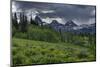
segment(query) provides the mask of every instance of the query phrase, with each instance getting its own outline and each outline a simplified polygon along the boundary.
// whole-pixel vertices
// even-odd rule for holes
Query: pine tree
[[[21,13],[20,14],[20,31],[23,32],[27,32],[27,28],[28,22],[27,24],[28,20],[27,22],[27,16],[23,13],[25,12]]]
[[[30,22],[30,23],[34,25],[38,25],[38,23],[33,20],[31,15]]]
[[[61,41],[64,42],[65,42],[65,40],[63,34],[62,29],[60,27],[59,32],[61,37]]]
[[[17,30],[18,28],[17,16],[15,12],[14,15],[12,18],[12,24]]]

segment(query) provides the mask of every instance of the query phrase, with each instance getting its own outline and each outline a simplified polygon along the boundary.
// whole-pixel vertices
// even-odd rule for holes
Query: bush
[[[87,58],[88,57],[88,53],[85,51],[80,51],[79,55],[78,53],[78,58]]]
[[[17,38],[28,39],[28,37],[27,33],[23,32],[25,33],[21,32],[18,32],[13,36]]]
[[[14,36],[16,34],[17,30],[13,25],[12,27],[12,36]]]
[[[13,56],[13,64],[17,64],[15,65],[19,64],[23,64],[24,60],[26,59],[24,55],[20,53],[17,53],[17,54]]]
[[[73,44],[83,46],[85,45],[83,45],[84,43],[84,42],[76,40],[76,41],[73,42]]]

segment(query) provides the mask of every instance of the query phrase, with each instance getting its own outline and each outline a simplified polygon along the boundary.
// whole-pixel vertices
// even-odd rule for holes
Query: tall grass
[[[19,64],[23,65],[26,64],[24,65],[29,64],[40,64],[55,63],[59,63],[68,62],[72,62],[87,61],[91,61],[95,60],[95,56],[90,50],[89,52],[89,48],[83,47],[76,45],[75,45],[68,43],[52,43],[40,41],[38,41],[23,39],[13,38],[13,45],[12,50],[13,48],[12,52],[13,51],[12,55],[13,53],[13,64],[16,65],[21,65]]]

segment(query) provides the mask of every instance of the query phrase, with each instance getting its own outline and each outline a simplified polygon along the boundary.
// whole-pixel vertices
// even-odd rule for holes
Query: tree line
[[[41,25],[42,26],[43,25],[41,19],[38,16],[35,17],[35,20],[33,20],[32,15],[29,21],[28,21],[28,18],[27,15],[26,16],[24,12],[20,13],[19,17],[17,16],[17,13],[14,13],[12,17],[12,26],[14,26],[18,30],[22,32],[27,32],[28,24],[32,24],[32,25],[35,25],[38,26]],[[18,22],[19,19],[19,22]],[[38,18],[36,19],[36,18]],[[38,20],[37,20],[38,19]],[[41,22],[41,23],[40,22]]]

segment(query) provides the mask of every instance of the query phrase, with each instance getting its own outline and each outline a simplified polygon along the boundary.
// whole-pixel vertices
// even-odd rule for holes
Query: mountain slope
[[[78,25],[76,24],[71,20],[70,20],[65,24],[65,26],[74,27]]]

